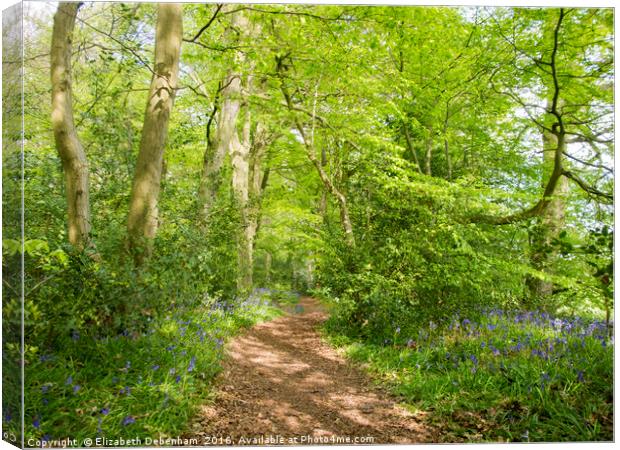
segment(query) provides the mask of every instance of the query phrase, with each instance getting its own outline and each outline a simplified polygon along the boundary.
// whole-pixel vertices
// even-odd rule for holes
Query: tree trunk
[[[449,147],[448,131],[449,121],[450,116],[449,113],[449,103],[446,106],[446,113],[444,122],[443,131],[444,149],[446,161],[447,171],[447,179],[452,181],[452,162]]]
[[[408,149],[412,157],[412,159],[415,164],[417,169],[421,175],[422,171],[415,147],[414,146],[410,134],[407,122],[402,125]]]
[[[167,137],[169,120],[174,101],[178,78],[180,52],[182,39],[182,4],[163,3],[158,6],[155,45],[155,58],[154,71],[148,97],[138,158],[134,176],[127,222],[128,237],[127,246],[137,265],[141,264],[152,254],[152,241],[156,234],[159,222],[158,203],[162,171],[164,149]]]
[[[543,167],[542,176],[542,183],[545,190],[543,198],[547,198],[547,204],[536,219],[537,223],[531,239],[530,259],[532,267],[544,273],[554,273],[553,265],[557,257],[557,249],[553,247],[552,241],[558,237],[565,223],[566,197],[568,193],[568,178],[564,177],[563,161],[566,150],[565,134],[561,112],[561,107],[563,100],[560,96],[560,88],[557,78],[557,70],[555,58],[558,47],[558,32],[562,22],[564,13],[561,9],[558,23],[547,22],[544,31],[544,40],[553,42],[550,58],[551,77],[547,82],[547,108],[548,113],[545,118],[546,128],[542,132]],[[525,282],[528,286],[531,300],[540,300],[550,296],[553,292],[553,283],[549,281],[530,276]],[[555,180],[555,185],[551,182]]]
[[[430,176],[432,175],[431,164],[432,158],[433,136],[433,129],[432,124],[428,130],[428,135],[426,143],[425,166],[425,174]]]
[[[89,192],[89,170],[87,158],[76,131],[73,118],[71,68],[72,42],[77,13],[80,3],[59,3],[58,9],[53,20],[53,30],[51,48],[51,64],[52,108],[51,121],[57,150],[62,161],[66,193],[68,224],[68,241],[79,250],[85,249],[89,244],[89,235],[91,226],[90,217]]]
[[[553,196],[548,205],[537,219],[537,224],[531,236],[531,246],[530,261],[533,268],[540,271],[549,273],[553,272],[553,263],[557,256],[557,251],[551,245],[552,241],[558,237],[565,223],[566,197],[568,193],[568,179],[562,175],[558,180]],[[557,137],[545,130],[542,135],[543,145],[543,180],[548,179],[552,172],[555,161],[555,154],[558,143]],[[550,296],[553,290],[553,283],[531,276],[527,281],[531,299],[539,299]]]
[[[203,209],[203,217],[207,217],[217,196],[222,181],[221,172],[225,157],[236,138],[238,142],[235,129],[240,106],[241,81],[239,75],[229,71],[228,75],[224,78],[221,93],[222,102],[215,135],[212,141],[207,143],[204,159],[201,180],[199,190],[199,200]]]

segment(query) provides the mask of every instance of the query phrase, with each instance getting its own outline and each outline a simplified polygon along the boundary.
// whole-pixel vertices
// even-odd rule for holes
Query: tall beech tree
[[[127,246],[136,263],[140,264],[151,255],[153,239],[156,235],[159,224],[158,204],[162,171],[164,150],[168,133],[169,120],[178,84],[179,62],[183,33],[182,20],[182,4],[163,3],[158,5],[155,44],[155,60],[151,85],[149,91],[139,152],[132,187],[127,224],[128,239]]]
[[[89,245],[91,225],[89,194],[89,169],[87,157],[77,133],[74,121],[72,85],[72,63],[73,35],[76,21],[77,13],[82,3],[61,2],[54,16],[51,49],[51,64],[52,108],[51,121],[57,150],[62,162],[65,182],[65,192],[67,204],[68,234],[69,242],[79,250],[83,250]]]

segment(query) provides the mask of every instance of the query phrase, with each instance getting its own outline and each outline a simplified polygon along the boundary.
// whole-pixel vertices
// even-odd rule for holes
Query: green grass
[[[56,440],[66,438],[81,440],[101,436],[111,439],[128,436],[142,438],[164,436],[174,437],[186,431],[197,407],[205,402],[210,393],[209,386],[219,371],[225,340],[243,328],[282,315],[281,311],[263,302],[255,302],[233,310],[205,306],[191,310],[171,312],[168,316],[154,322],[144,334],[133,333],[100,339],[76,335],[63,342],[62,350],[52,353],[31,347],[26,357],[26,373],[25,438]],[[19,425],[14,417],[9,423],[4,424],[6,429],[17,431]]]
[[[407,407],[416,411],[426,411],[425,419],[437,432],[442,442],[529,441],[543,442],[556,441],[608,441],[613,439],[613,340],[607,337],[603,323],[564,320],[537,313],[520,314],[497,311],[481,315],[477,324],[457,317],[450,326],[440,329],[433,324],[419,332],[415,338],[395,334],[394,340],[381,346],[348,336],[331,322],[325,327],[326,336],[333,345],[342,349],[351,360],[363,364],[374,378],[400,397]]]

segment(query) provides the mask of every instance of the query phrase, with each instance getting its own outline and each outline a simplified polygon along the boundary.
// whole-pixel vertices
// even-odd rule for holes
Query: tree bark
[[[222,181],[221,172],[225,158],[231,147],[238,138],[236,134],[236,124],[240,109],[241,78],[230,70],[228,74],[224,79],[220,94],[222,99],[215,135],[212,141],[207,143],[204,159],[201,179],[198,196],[203,210],[203,217],[207,217],[214,203]]]
[[[156,235],[159,223],[158,203],[161,180],[164,149],[167,138],[169,120],[174,101],[178,78],[180,52],[182,39],[182,4],[163,3],[158,6],[155,45],[155,65],[147,102],[139,153],[133,181],[127,224],[128,235],[127,246],[137,265],[141,264],[152,254],[152,241]]]
[[[557,252],[552,245],[552,241],[558,237],[565,223],[566,197],[568,193],[568,178],[563,176],[558,179],[553,195],[548,204],[537,219],[537,223],[530,239],[530,262],[533,268],[542,272],[553,273],[553,263],[557,256]],[[558,137],[544,129],[542,133],[543,155],[543,181],[552,175],[555,162],[555,152],[558,146]],[[528,277],[527,282],[531,299],[540,299],[550,296],[553,291],[553,283],[536,277]],[[563,140],[563,146],[558,150],[563,154],[566,150],[566,144]]]
[[[51,121],[57,150],[61,159],[63,168],[67,203],[68,229],[68,241],[79,250],[84,250],[89,244],[91,224],[89,198],[89,168],[87,158],[76,131],[73,114],[72,99],[72,73],[71,62],[73,33],[78,9],[82,3],[67,3],[61,2],[53,20],[53,29],[51,47],[51,66],[52,108]]]

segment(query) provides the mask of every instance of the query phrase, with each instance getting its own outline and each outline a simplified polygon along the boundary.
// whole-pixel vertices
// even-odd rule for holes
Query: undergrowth
[[[261,292],[234,306],[208,299],[199,307],[171,309],[168,314],[156,320],[143,332],[127,330],[113,337],[81,336],[76,331],[52,352],[48,349],[31,349],[26,356],[25,429],[25,442],[55,441],[68,438],[81,442],[85,438],[105,437],[111,439],[130,436],[134,438],[175,437],[187,430],[191,418],[208,393],[208,387],[219,371],[225,340],[244,327],[280,316],[282,312],[270,304],[268,292]],[[18,435],[19,417],[12,417],[11,411],[5,411],[4,427]]]
[[[331,344],[341,348],[350,359],[363,364],[373,376],[401,398],[408,408],[422,412],[429,425],[436,429],[438,438],[445,442],[519,441],[608,441],[613,439],[613,339],[604,323],[578,318],[562,319],[538,312],[520,312],[495,309],[482,312],[476,320],[455,316],[449,325],[441,326],[431,322],[414,336],[403,335],[399,327],[394,328],[393,339],[386,340],[382,345],[352,336],[333,319],[324,327]]]

